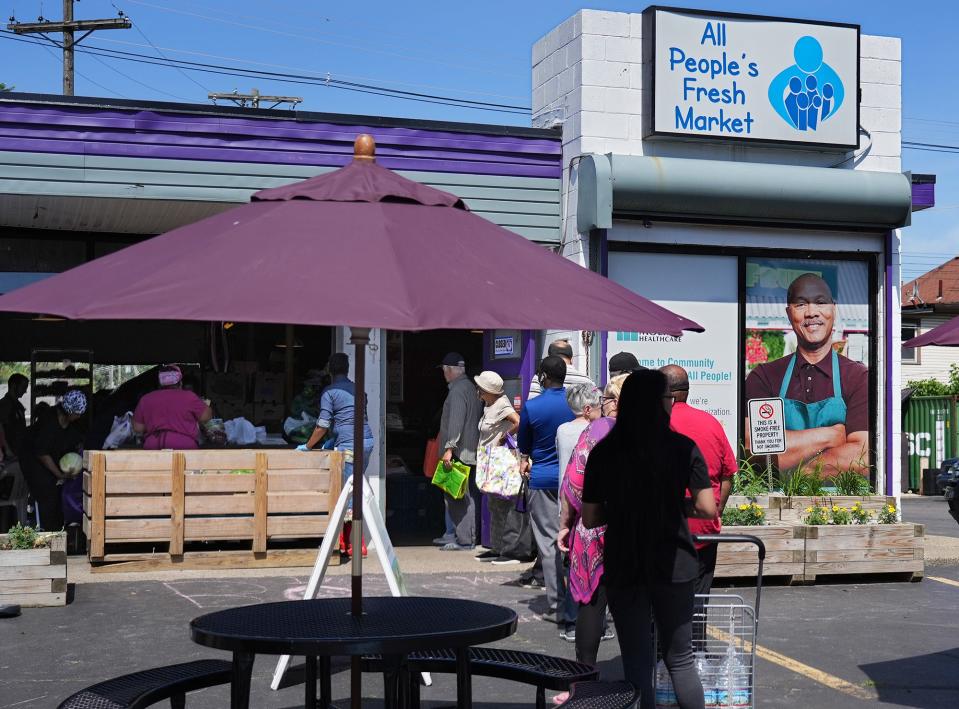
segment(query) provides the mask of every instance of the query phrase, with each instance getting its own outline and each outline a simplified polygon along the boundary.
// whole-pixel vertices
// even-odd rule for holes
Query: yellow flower
[[[738,508],[742,511],[744,511],[748,509],[748,505],[746,504],[741,504]]]
[[[805,513],[812,513],[813,509],[813,507],[807,507],[805,511],[807,512]]]
[[[886,509],[890,514],[895,513],[895,507],[891,504],[886,506]]]
[[[840,510],[839,506],[835,505],[833,505],[833,508],[832,508],[834,512],[838,512]]]

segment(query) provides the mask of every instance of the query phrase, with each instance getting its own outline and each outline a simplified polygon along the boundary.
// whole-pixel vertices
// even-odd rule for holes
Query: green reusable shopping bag
[[[461,499],[466,493],[468,484],[469,466],[459,461],[453,461],[450,470],[446,470],[442,460],[437,465],[432,480],[432,484],[438,487],[455,499]]]

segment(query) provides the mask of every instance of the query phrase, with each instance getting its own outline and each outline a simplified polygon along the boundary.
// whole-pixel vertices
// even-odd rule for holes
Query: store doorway
[[[448,389],[438,366],[445,354],[454,351],[462,354],[466,363],[467,375],[471,377],[483,370],[483,331],[455,330],[432,330],[423,332],[387,332],[386,339],[386,522],[392,541],[397,544],[425,544],[443,532],[444,516],[442,494],[423,474],[424,457],[427,441],[438,433],[442,407]]]

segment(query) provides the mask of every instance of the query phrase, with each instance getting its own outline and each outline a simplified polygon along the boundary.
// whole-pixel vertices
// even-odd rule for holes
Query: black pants
[[[705,617],[707,611],[708,599],[704,597],[710,593],[715,571],[717,556],[718,545],[713,543],[698,551],[699,567],[698,576],[695,584],[695,588],[693,636],[694,651],[705,651],[706,638],[705,633],[706,628]]]
[[[22,473],[35,505],[38,510],[39,524],[45,531],[60,531],[64,526],[64,520],[62,508],[61,488],[57,484],[57,479],[42,465],[31,456],[20,459]]]
[[[605,586],[600,584],[589,603],[579,603],[576,619],[576,660],[595,666],[597,662],[598,650],[606,628],[606,620],[607,598]]]
[[[654,616],[665,663],[669,670],[679,707],[683,709],[704,709],[705,705],[703,688],[695,667],[692,646],[692,619],[695,581],[677,584],[661,584],[648,587],[607,588],[607,595],[619,640],[625,679],[638,688],[641,695],[640,709],[655,709],[654,683],[655,655],[651,633],[651,620]]]

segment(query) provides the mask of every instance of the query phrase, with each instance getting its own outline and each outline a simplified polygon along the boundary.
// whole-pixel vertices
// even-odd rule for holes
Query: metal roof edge
[[[145,110],[169,113],[209,115],[268,120],[291,120],[348,125],[356,124],[385,127],[395,127],[527,138],[557,141],[561,141],[561,131],[550,129],[494,124],[470,123],[356,114],[340,114],[293,110],[243,108],[235,106],[228,106],[97,97],[69,96],[11,91],[0,93],[0,104],[26,104],[86,108],[133,110]]]

